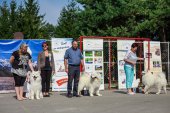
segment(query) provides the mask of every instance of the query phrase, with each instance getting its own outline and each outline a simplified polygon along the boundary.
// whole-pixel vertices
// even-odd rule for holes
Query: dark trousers
[[[26,79],[26,77],[23,77],[18,75],[14,73],[13,74],[15,83],[15,87],[23,87],[24,85],[24,83]]]
[[[42,92],[49,92],[50,86],[50,82],[52,71],[53,70],[41,70],[42,86]]]
[[[68,81],[67,88],[68,94],[71,94],[72,90],[72,83],[74,79],[73,95],[76,95],[78,90],[78,86],[80,74],[80,66],[70,66],[69,64],[68,71]]]

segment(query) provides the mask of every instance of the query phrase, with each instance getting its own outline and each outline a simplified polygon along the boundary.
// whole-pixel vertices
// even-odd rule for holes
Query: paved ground
[[[168,94],[164,94],[158,95],[152,93],[147,95],[141,94],[137,94],[133,96],[127,95],[124,91],[110,90],[102,91],[100,92],[104,95],[101,97],[90,97],[86,96],[78,98],[75,97],[70,99],[65,97],[65,94],[61,92],[53,92],[51,96],[52,97],[45,97],[44,99],[38,100],[30,100],[18,101],[14,98],[15,94],[0,94],[0,113],[170,113],[170,89],[168,89]]]

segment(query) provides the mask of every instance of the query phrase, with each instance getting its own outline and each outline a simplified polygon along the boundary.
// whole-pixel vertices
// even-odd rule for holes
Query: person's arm
[[[130,60],[126,59],[124,59],[124,61],[133,65],[137,64],[136,63]]]
[[[52,68],[52,74],[55,74],[55,67],[53,54],[51,51],[51,56],[52,54],[51,58]]]
[[[64,60],[65,72],[68,73],[68,61],[69,60],[65,59]]]
[[[131,54],[130,52],[127,52],[124,58],[124,61],[133,65],[137,64],[136,63],[130,60],[129,59],[129,58]]]
[[[84,61],[84,59],[82,53],[80,53],[81,60],[82,70],[83,72],[85,70]]]
[[[34,71],[32,63],[32,62],[29,58],[28,64],[32,72]]]
[[[138,57],[138,60],[144,60],[146,58],[142,58]]]
[[[40,56],[41,52],[40,54],[39,52],[37,62],[38,71],[42,70],[40,68]]]
[[[10,63],[11,65],[14,61],[15,57],[13,56],[11,56],[10,59]]]
[[[85,70],[84,61],[85,60],[81,59],[82,71],[84,71]]]
[[[67,49],[64,56],[64,60],[65,72],[68,73],[68,60],[69,56],[68,51]]]

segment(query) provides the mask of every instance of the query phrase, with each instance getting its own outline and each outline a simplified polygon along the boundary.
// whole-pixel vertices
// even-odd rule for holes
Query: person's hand
[[[65,72],[68,73],[68,68],[65,68]]]
[[[139,60],[145,60],[145,58],[139,58]]]
[[[30,80],[30,76],[28,74],[26,77],[26,82],[29,82]]]
[[[133,64],[135,67],[136,63],[137,62],[132,62],[132,66]]]
[[[85,68],[83,64],[82,69],[82,71],[85,71]]]
[[[55,73],[55,71],[52,71],[52,75],[56,74]]]

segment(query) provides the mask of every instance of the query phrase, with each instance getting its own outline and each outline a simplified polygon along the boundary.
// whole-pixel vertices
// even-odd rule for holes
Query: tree
[[[79,29],[78,14],[80,10],[76,5],[76,2],[72,1],[72,2],[62,9],[60,16],[58,20],[58,24],[55,31],[55,37],[68,37],[77,38],[79,35],[79,31],[78,31]]]
[[[7,39],[12,36],[11,35],[9,32],[10,28],[9,18],[10,12],[6,1],[4,1],[2,5],[1,7],[0,5],[0,15],[1,13],[0,18],[0,37],[3,38],[7,38]]]
[[[95,0],[75,0],[82,5],[84,9],[79,13],[79,19],[78,19],[80,27],[79,31],[82,33],[79,35],[87,35],[108,36],[123,36],[134,37],[138,36],[145,37],[153,37],[153,34],[158,34],[161,40],[161,41],[165,41],[168,39],[166,35],[169,34],[168,27],[169,29],[170,1],[168,0],[151,0],[153,1],[147,0]]]
[[[39,12],[39,5],[37,1],[38,0],[25,0],[24,3],[25,4],[20,4],[19,7],[17,7],[16,2],[13,0],[9,3],[11,4],[8,6],[6,1],[3,2],[2,6],[0,6],[0,34],[1,38],[5,38],[5,39],[9,38],[13,38],[13,33],[16,32],[23,32],[25,36],[26,40],[28,38],[43,38],[44,33],[43,28],[45,24],[44,20],[44,15],[40,15]]]
[[[48,23],[46,24],[42,27],[42,29],[43,35],[42,33],[43,36],[42,37],[46,39],[50,39],[51,37],[55,37],[55,29],[56,29],[54,25]]]
[[[42,29],[42,28],[45,23],[43,20],[44,19],[44,15],[40,15],[39,12],[39,5],[37,1],[38,0],[27,0],[27,1],[25,0],[24,3],[25,5],[23,17],[24,19],[24,32],[23,30],[25,38],[30,38],[28,39],[32,38],[30,39],[35,38],[41,38],[43,36]]]
[[[10,37],[12,38],[13,37],[13,33],[17,32],[19,29],[18,30],[19,25],[18,27],[18,23],[17,19],[19,18],[17,12],[17,8],[16,3],[14,0],[12,1],[11,1],[10,5],[10,9],[9,22],[10,26],[9,27],[9,33],[12,35]]]

